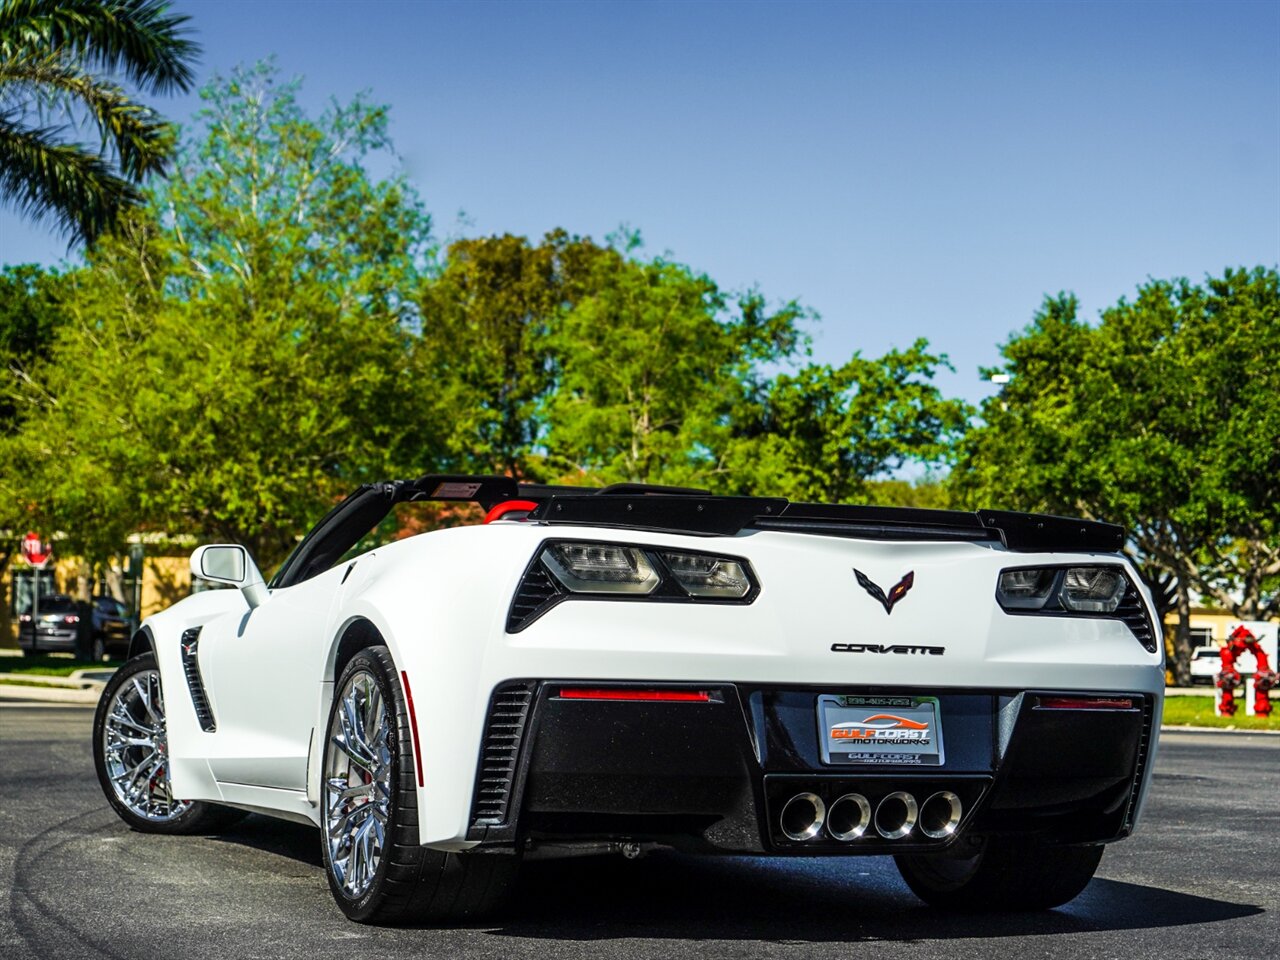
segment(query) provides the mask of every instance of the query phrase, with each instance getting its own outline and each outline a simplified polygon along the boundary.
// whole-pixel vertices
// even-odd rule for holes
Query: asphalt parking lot
[[[0,955],[6,958],[449,957],[623,958],[738,957],[913,957],[1217,958],[1273,956],[1280,943],[1280,736],[1166,733],[1156,768],[1155,792],[1139,835],[1108,850],[1097,877],[1081,897],[1059,911],[1035,915],[954,916],[937,913],[914,900],[888,859],[811,860],[717,859],[657,855],[633,862],[610,858],[527,864],[512,904],[500,917],[463,929],[373,929],[349,923],[332,904],[319,861],[319,834],[308,828],[253,816],[219,838],[164,838],[131,833],[109,810],[93,776],[89,739],[92,712],[84,707],[0,705]]]

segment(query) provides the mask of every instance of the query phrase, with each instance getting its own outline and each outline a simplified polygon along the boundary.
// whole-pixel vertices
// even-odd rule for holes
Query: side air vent
[[[1150,652],[1155,653],[1157,649],[1157,637],[1138,592],[1133,584],[1129,583],[1125,593],[1113,616],[1125,623],[1136,638]]]
[[[1124,826],[1126,831],[1132,828],[1138,802],[1142,780],[1149,757],[1153,723],[1153,704],[1151,696],[1144,696],[1143,701],[1143,711],[1142,732],[1138,747],[1133,784],[1125,813]]]
[[[501,825],[507,821],[523,741],[526,734],[533,695],[533,683],[509,683],[496,688],[491,698],[481,750],[473,801],[472,826]]]
[[[201,627],[194,627],[183,632],[181,639],[181,652],[183,667],[194,708],[201,727],[205,732],[216,732],[216,722],[200,676],[197,654]]]
[[[511,604],[506,627],[507,633],[515,633],[525,628],[558,602],[563,596],[562,591],[548,571],[539,557],[535,559],[523,577]]]

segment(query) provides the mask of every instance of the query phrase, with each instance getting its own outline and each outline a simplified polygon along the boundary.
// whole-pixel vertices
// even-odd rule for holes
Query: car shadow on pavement
[[[1080,896],[1059,910],[1030,913],[951,913],[927,907],[909,891],[889,858],[802,858],[698,857],[662,852],[632,862],[613,856],[525,862],[507,907],[493,917],[468,926],[493,936],[575,941],[599,941],[642,937],[681,940],[761,940],[779,942],[917,941],[969,937],[1015,937],[1046,934],[1151,929],[1224,921],[1263,914],[1261,907],[1102,878],[1095,879]],[[311,826],[253,816],[212,839],[250,847],[312,867],[322,881],[319,831]]]
[[[786,942],[914,941],[966,937],[1001,937],[1157,928],[1228,920],[1264,913],[1259,907],[1105,879],[1095,879],[1081,896],[1059,910],[1033,913],[951,913],[927,907],[909,892],[889,858],[825,859],[698,858],[661,854],[636,862],[605,859],[526,863],[509,907],[485,927],[498,936],[576,940],[604,940],[639,937],[690,940],[758,940]]]
[[[249,847],[299,862],[323,870],[320,845],[320,832],[317,828],[308,824],[297,823],[260,815],[251,815],[244,820],[211,836],[213,840]]]

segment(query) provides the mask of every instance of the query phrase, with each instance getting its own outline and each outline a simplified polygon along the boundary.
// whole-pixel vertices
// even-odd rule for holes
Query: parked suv
[[[41,598],[38,611],[34,618],[31,612],[20,614],[18,643],[21,649],[27,654],[44,651],[86,652],[90,645],[85,642],[90,636],[92,625],[82,602],[63,594],[54,594]]]
[[[19,615],[19,646],[25,653],[46,652],[74,652],[79,658],[101,661],[112,655],[124,660],[131,637],[129,611],[122,602],[106,595],[95,596],[90,604],[63,594],[54,594],[42,598],[37,621],[30,612]]]

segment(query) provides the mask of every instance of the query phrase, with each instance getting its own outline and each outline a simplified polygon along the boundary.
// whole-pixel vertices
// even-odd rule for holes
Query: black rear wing
[[[686,534],[731,536],[746,530],[770,530],[864,539],[998,542],[1008,549],[1021,552],[1120,552],[1126,536],[1123,527],[1109,523],[1001,510],[958,511],[789,502],[786,498],[720,496],[698,489],[628,483],[598,488],[522,484],[509,477],[486,475],[428,475],[413,481],[394,482],[395,500],[449,500],[477,502],[487,509],[509,500],[524,500],[536,504],[527,519],[544,524],[616,527]]]

